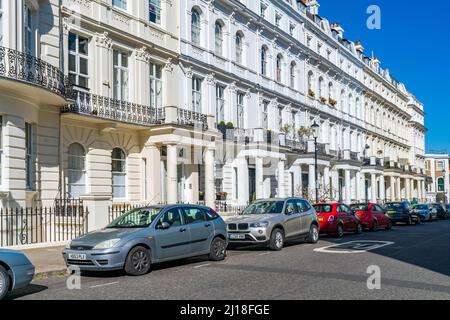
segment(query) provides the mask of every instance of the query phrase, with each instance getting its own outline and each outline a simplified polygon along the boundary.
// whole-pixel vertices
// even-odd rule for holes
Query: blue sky
[[[425,121],[429,131],[427,135],[427,150],[445,150],[450,153],[450,25],[448,17],[450,10],[450,1],[444,0],[435,1],[397,0],[318,0],[320,5],[319,14],[332,22],[339,22],[345,31],[345,37],[353,41],[362,40],[366,55],[370,56],[372,51],[381,60],[383,68],[389,68],[394,77],[405,84],[408,90],[412,92],[425,106],[426,115]],[[365,12],[370,5],[378,5],[381,10],[381,30],[369,30],[366,26],[366,22],[369,15]]]

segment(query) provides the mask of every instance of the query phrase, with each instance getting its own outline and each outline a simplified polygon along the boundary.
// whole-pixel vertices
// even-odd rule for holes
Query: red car
[[[342,203],[331,203],[327,204],[320,204],[314,205],[319,220],[320,228],[320,233],[333,234],[340,238],[343,237],[346,232],[351,232],[359,234],[363,232],[363,227],[359,220],[348,206]]]
[[[384,211],[382,207],[374,203],[366,204],[362,203],[360,204],[354,204],[350,206],[358,219],[359,219],[365,230],[376,231],[380,229],[384,229],[389,230],[392,228],[392,223],[391,219]]]

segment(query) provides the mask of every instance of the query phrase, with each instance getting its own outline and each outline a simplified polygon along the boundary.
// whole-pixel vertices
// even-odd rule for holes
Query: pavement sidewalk
[[[29,259],[32,262],[36,269],[36,276],[40,276],[48,274],[62,272],[67,269],[62,255],[62,252],[64,248],[62,245],[57,247],[52,247],[40,248],[21,250]]]

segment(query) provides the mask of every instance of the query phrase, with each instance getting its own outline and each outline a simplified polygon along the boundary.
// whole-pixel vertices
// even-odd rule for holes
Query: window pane
[[[74,55],[69,55],[69,71],[77,72],[76,71],[76,59]]]
[[[87,59],[84,58],[80,58],[80,73],[86,75],[88,74],[88,63]]]
[[[76,51],[76,35],[71,33],[69,35],[69,50],[74,51]]]
[[[88,39],[87,39],[83,37],[79,37],[79,53],[87,55],[88,53]]]

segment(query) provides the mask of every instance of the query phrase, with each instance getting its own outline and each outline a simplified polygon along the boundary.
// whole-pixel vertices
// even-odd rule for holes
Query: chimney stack
[[[334,22],[336,23],[331,23],[330,25],[331,29],[336,31],[337,32],[338,32],[339,37],[342,39],[344,35],[344,29],[339,25],[341,24]]]
[[[310,14],[314,15],[318,15],[320,6],[317,0],[303,0],[303,3],[307,6],[307,10]]]

